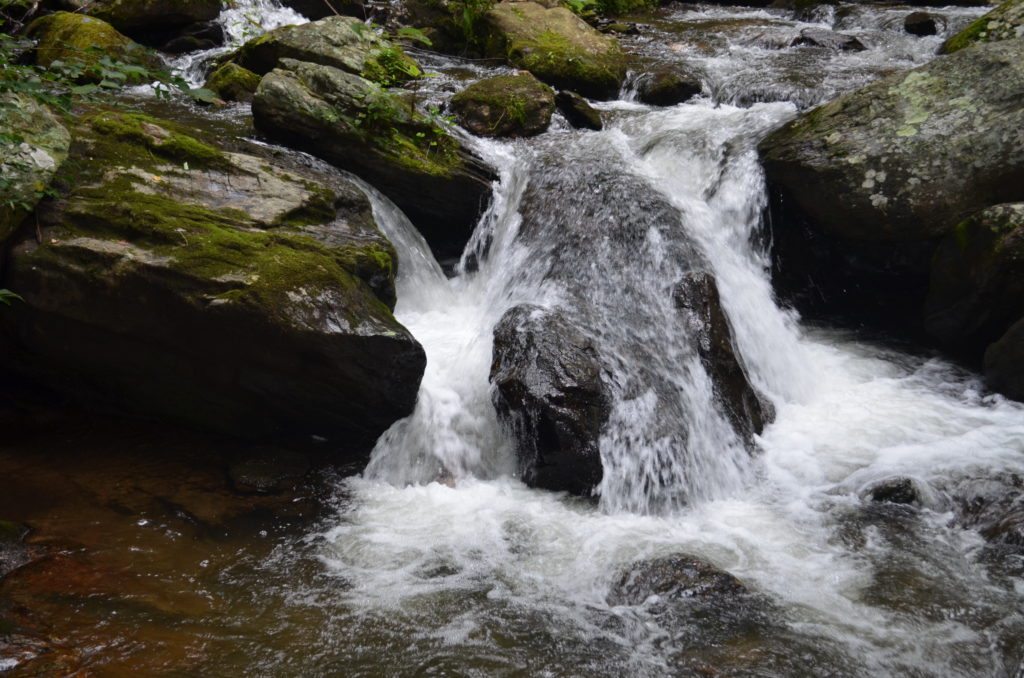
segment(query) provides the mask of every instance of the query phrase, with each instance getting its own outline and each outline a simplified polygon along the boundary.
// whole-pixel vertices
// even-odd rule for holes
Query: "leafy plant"
[[[0,303],[5,305],[10,306],[13,300],[24,301],[22,297],[8,289],[0,289]]]

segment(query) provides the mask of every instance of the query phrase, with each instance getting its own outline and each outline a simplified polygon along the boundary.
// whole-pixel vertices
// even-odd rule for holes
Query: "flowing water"
[[[397,316],[423,344],[429,360],[414,414],[382,435],[364,472],[335,480],[330,512],[302,534],[286,532],[261,549],[235,553],[221,570],[201,577],[215,611],[197,613],[187,626],[208,639],[195,675],[324,676],[644,676],[683,675],[1018,676],[1024,655],[1024,584],[990,566],[981,536],[954,521],[954,490],[962,481],[1024,471],[1024,406],[986,392],[975,376],[937,358],[887,347],[832,329],[808,326],[775,301],[768,276],[769,258],[761,217],[766,198],[755,148],[759,139],[806,107],[931,57],[943,37],[917,38],[902,33],[903,8],[831,7],[808,24],[767,10],[686,7],[666,13],[629,41],[630,49],[658,62],[683,61],[703,75],[706,96],[671,108],[651,108],[625,99],[600,105],[607,123],[604,132],[575,132],[559,121],[540,138],[506,142],[466,140],[500,171],[494,204],[482,219],[457,276],[448,278],[400,211],[368,187],[378,220],[400,252]],[[496,420],[488,380],[494,326],[506,310],[522,302],[559,310],[578,322],[599,346],[613,391],[612,417],[600,441],[605,477],[594,502],[528,488],[516,480],[512,446]],[[713,271],[744,368],[777,413],[750,452],[725,419],[683,326],[672,319],[671,288],[690,270]],[[677,553],[693,554],[737,576],[754,594],[735,608],[688,616],[659,614],[654,600],[638,606],[610,605],[606,597],[618,574],[636,560]],[[801,28],[835,26],[858,36],[870,48],[861,54],[786,47]],[[875,482],[910,477],[922,496],[920,509],[872,504],[864,494]],[[440,101],[459,86],[456,75],[481,65],[434,58],[430,66],[448,74],[431,80],[424,101]],[[980,10],[935,7],[950,33],[977,15]]]

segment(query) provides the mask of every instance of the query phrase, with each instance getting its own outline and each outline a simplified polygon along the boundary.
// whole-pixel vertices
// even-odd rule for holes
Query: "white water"
[[[765,192],[754,149],[760,136],[795,113],[793,103],[763,103],[740,109],[719,101],[746,101],[742,82],[767,52],[763,41],[735,54],[716,53],[704,58],[710,90],[722,96],[662,110],[619,101],[601,106],[611,124],[602,133],[576,133],[561,127],[532,142],[476,142],[478,151],[502,171],[496,201],[477,233],[477,244],[490,243],[477,271],[447,280],[402,215],[382,197],[373,194],[376,215],[401,254],[396,315],[422,343],[429,358],[415,413],[383,435],[364,474],[341,482],[338,516],[307,541],[330,577],[318,587],[283,591],[291,607],[327,613],[317,647],[311,648],[307,673],[319,675],[342,661],[351,675],[680,675],[706,661],[730,675],[1012,676],[1024,632],[1024,587],[995,583],[978,560],[982,538],[953,524],[948,488],[958,479],[1024,470],[1024,406],[985,393],[975,378],[939,360],[915,357],[826,330],[809,328],[773,301],[759,228]],[[515,479],[512,448],[496,423],[488,381],[492,329],[505,310],[521,302],[564,308],[571,303],[571,283],[546,275],[554,254],[518,236],[530,183],[583,168],[637,176],[678,211],[683,227],[715,274],[745,369],[776,407],[776,419],[757,440],[757,455],[749,456],[718,411],[683,338],[670,327],[633,324],[636,309],[615,305],[658,296],[657,281],[673,268],[666,232],[651,224],[633,255],[609,249],[597,258],[578,238],[563,244],[578,253],[579,278],[592,285],[617,271],[609,289],[594,288],[590,331],[613,352],[624,384],[647,368],[628,359],[669,350],[657,367],[688,391],[680,397],[693,419],[685,441],[660,433],[655,391],[619,398],[601,448],[607,471],[599,505],[525,487]],[[716,630],[714,619],[681,635],[643,607],[610,607],[604,599],[618,572],[634,560],[681,552],[695,555],[727,570],[779,607],[775,628],[750,643]],[[828,58],[824,90],[793,97],[794,87],[763,84],[755,100],[773,92],[802,104],[875,76],[886,66],[877,55]],[[912,477],[923,492],[925,509],[879,517],[861,495],[874,482],[896,476]],[[927,45],[896,36],[894,60],[905,67],[928,59]],[[652,489],[639,481],[647,474],[667,472],[678,485]],[[696,17],[742,12],[722,9],[697,12]],[[628,299],[621,294],[626,277],[636,282]],[[567,206],[552,197],[552,218]],[[593,185],[593,202],[602,201],[602,185]]]

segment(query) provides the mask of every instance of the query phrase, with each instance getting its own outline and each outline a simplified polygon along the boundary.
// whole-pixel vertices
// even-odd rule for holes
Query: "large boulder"
[[[806,113],[769,135],[760,145],[773,211],[772,225],[781,284],[818,299],[831,308],[867,315],[881,308],[881,320],[919,322],[934,243],[971,212],[994,204],[1024,199],[1024,71],[1024,41],[992,43],[941,58],[910,71],[890,76]]]
[[[336,68],[386,86],[403,83],[422,74],[418,65],[397,45],[385,39],[377,32],[353,17],[332,16],[327,18],[305,24],[280,27],[248,42],[239,49],[232,59],[237,64],[260,75],[264,75],[279,65],[283,59],[292,59]]]
[[[977,213],[956,226],[954,230],[942,240],[933,258],[929,290],[925,308],[925,329],[931,337],[948,348],[964,353],[969,358],[977,361],[987,346],[1001,336],[1010,326],[1024,315],[1024,202],[994,206]]]
[[[514,75],[502,75],[478,81],[457,94],[451,99],[450,106],[466,129],[479,136],[512,137],[532,136],[546,131],[555,107],[555,95],[552,89],[528,73]]]
[[[610,413],[610,397],[601,377],[601,365],[592,341],[561,314],[531,305],[520,305],[506,312],[494,330],[494,359],[489,380],[495,385],[494,400],[499,416],[513,431],[514,438],[520,442],[519,463],[523,479],[530,486],[587,495],[601,482],[602,470],[598,439]]]
[[[973,22],[958,33],[947,40],[940,49],[942,53],[952,53],[974,44],[992,42],[1024,37],[1024,0],[1008,0]]]
[[[424,235],[440,258],[458,257],[490,195],[493,172],[436,123],[414,112],[410,103],[395,92],[384,90],[363,78],[332,67],[287,59],[262,79],[252,104],[255,125],[267,136],[319,156],[366,179],[396,203]]]
[[[601,34],[564,7],[548,9],[534,2],[500,2],[484,15],[483,22],[487,54],[506,59],[512,65],[529,71],[539,79],[557,88],[570,90],[591,98],[610,99],[616,96],[626,76],[626,58],[615,39]]]
[[[42,197],[52,178],[67,156],[71,136],[57,118],[44,106],[26,96],[7,93],[0,96],[0,246],[9,238]]]
[[[36,64],[47,67],[56,61],[67,63],[78,63],[86,67],[95,67],[103,57],[125,58],[139,53],[140,45],[134,45],[131,39],[119,32],[107,22],[88,16],[66,12],[57,12],[34,20],[26,29],[26,36],[37,41],[33,56]],[[84,79],[97,82],[100,76],[88,73]]]
[[[168,122],[123,112],[97,112],[78,121],[70,160],[78,169],[77,181],[64,198],[38,214],[39,228],[12,247],[4,284],[18,290],[26,301],[2,316],[3,368],[85,402],[239,436],[306,443],[316,435],[342,451],[364,454],[388,425],[411,412],[426,359],[421,347],[392,316],[396,252],[376,228],[368,199],[350,183],[297,168],[285,169],[268,158],[220,150]]]

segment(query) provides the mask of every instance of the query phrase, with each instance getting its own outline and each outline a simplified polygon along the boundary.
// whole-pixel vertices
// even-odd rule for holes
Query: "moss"
[[[457,150],[457,142],[442,132],[443,136],[434,134],[434,140],[428,141],[426,137],[414,139],[400,133],[395,133],[384,148],[385,154],[397,164],[412,170],[435,176],[450,177],[460,164],[460,160]]]
[[[124,56],[130,52],[141,48],[101,19],[68,12],[57,12],[37,19],[26,30],[26,35],[38,41],[35,53],[35,62],[42,66],[50,66],[54,61],[77,62],[94,67],[102,56]]]
[[[230,101],[249,101],[259,84],[260,76],[255,73],[229,61],[217,68],[206,81],[205,88],[214,92],[223,99]]]
[[[142,114],[110,111],[103,111],[83,118],[81,124],[93,131],[92,140],[107,147],[103,149],[97,149],[97,154],[115,159],[123,164],[136,164],[142,168],[153,164],[151,158],[147,163],[147,155],[152,154],[180,164],[186,163],[197,168],[229,168],[230,163],[221,151],[190,136],[181,128],[166,121],[158,120]]]
[[[510,43],[508,50],[509,60],[556,86],[567,86],[571,83],[581,81],[594,84],[600,88],[617,88],[621,80],[617,63],[613,63],[601,57],[586,53],[565,36],[548,29],[533,38],[521,38]]]
[[[400,49],[393,46],[389,46],[376,51],[366,59],[364,69],[359,75],[368,80],[387,86],[408,81],[412,78],[419,78],[422,73],[417,64]]]

